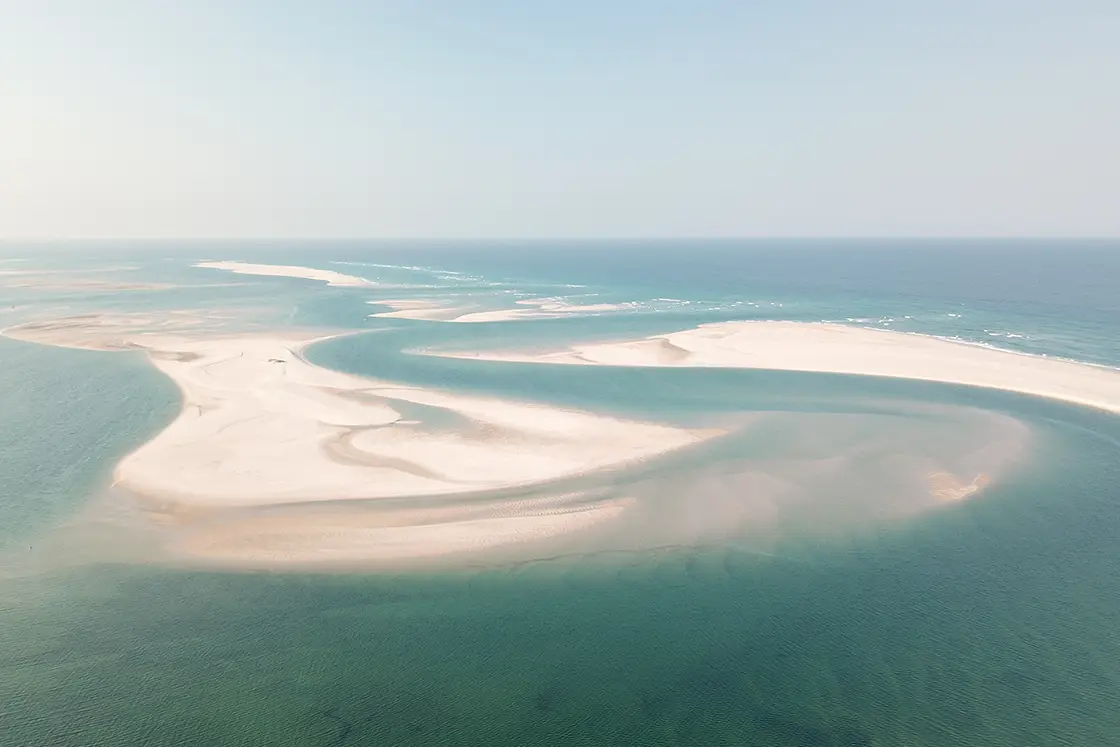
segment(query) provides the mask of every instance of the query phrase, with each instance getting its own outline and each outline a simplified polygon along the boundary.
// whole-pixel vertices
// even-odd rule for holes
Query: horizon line
[[[696,235],[664,236],[585,235],[575,236],[337,236],[325,235],[269,236],[265,235],[243,236],[200,235],[192,236],[0,236],[0,244],[20,242],[33,243],[68,243],[110,241],[119,242],[276,242],[299,241],[354,242],[520,242],[530,243],[602,241],[627,242],[700,241],[709,242],[746,241],[974,241],[1120,241],[1120,235],[987,235],[947,234],[943,235],[740,235],[718,236]]]

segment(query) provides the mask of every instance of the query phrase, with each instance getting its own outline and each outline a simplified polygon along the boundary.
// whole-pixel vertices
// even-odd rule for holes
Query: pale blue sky
[[[395,237],[1120,235],[1120,0],[851,0],[542,2],[431,1],[0,0],[0,237],[159,236],[344,236]]]

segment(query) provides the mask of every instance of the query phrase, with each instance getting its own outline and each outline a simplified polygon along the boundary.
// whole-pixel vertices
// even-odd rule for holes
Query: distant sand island
[[[296,266],[247,263],[235,261],[208,261],[196,263],[192,266],[199,268],[223,270],[239,274],[279,277],[287,277],[322,281],[332,286],[345,287],[372,287],[377,284],[364,278],[332,271]]]
[[[566,350],[537,352],[505,351],[465,353],[418,351],[428,355],[481,360],[549,364],[635,366],[725,367],[866,375],[961,384],[1028,394],[1120,413],[1120,370],[1058,359],[1018,353],[922,335],[845,326],[837,324],[776,321],[737,321],[702,325],[697,328],[635,340],[577,345]]]

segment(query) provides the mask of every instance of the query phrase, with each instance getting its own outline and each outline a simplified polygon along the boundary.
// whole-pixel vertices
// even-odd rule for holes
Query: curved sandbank
[[[144,350],[153,364],[180,386],[182,411],[169,426],[118,464],[114,484],[138,496],[159,515],[175,522],[204,522],[177,544],[178,552],[217,561],[274,563],[281,554],[291,563],[420,558],[487,547],[575,530],[618,515],[626,503],[547,495],[536,502],[497,500],[480,510],[480,493],[538,484],[629,463],[699,442],[715,433],[633,421],[542,405],[463,395],[380,382],[314,366],[300,355],[303,347],[331,335],[309,332],[239,334],[201,333],[186,323],[138,315],[90,315],[11,327],[3,333],[12,338],[61,346],[105,350]],[[348,514],[301,515],[296,519],[244,513],[247,509],[357,500]],[[444,515],[419,512],[405,499],[469,494],[465,502],[443,501]]]
[[[579,345],[562,351],[533,353],[515,352],[446,353],[421,351],[425,355],[495,361],[587,365],[713,367],[764,369],[879,376],[959,384],[1024,393],[1120,413],[1120,370],[1099,366],[1006,351],[928,336],[824,323],[765,321],[711,323],[688,330],[635,340]]]
[[[377,284],[364,278],[326,270],[295,266],[248,263],[235,261],[208,261],[195,263],[193,267],[222,270],[239,274],[288,277],[322,281],[332,286],[349,287],[373,287]]]
[[[13,327],[4,333],[17,339],[104,349],[144,349],[154,365],[179,385],[183,399],[181,414],[165,430],[122,461],[115,472],[118,484],[141,494],[184,505],[225,507],[325,500],[381,498],[480,491],[543,482],[641,458],[699,441],[706,433],[527,403],[469,396],[375,381],[314,366],[302,358],[300,350],[325,335],[308,333],[201,336],[127,331],[122,338],[119,321],[85,318]],[[442,424],[432,425],[400,415],[409,403],[445,412]],[[84,334],[89,344],[77,345]]]

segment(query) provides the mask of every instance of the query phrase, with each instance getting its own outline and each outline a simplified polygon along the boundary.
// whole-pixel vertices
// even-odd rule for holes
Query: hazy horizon
[[[436,242],[466,244],[497,242],[512,244],[554,244],[596,242],[623,243],[658,243],[681,242],[712,243],[813,243],[834,242],[838,243],[861,242],[882,244],[894,242],[918,244],[923,243],[966,242],[993,244],[1014,244],[1021,243],[1042,244],[1061,241],[1069,241],[1087,244],[1120,242],[1119,233],[1115,235],[1039,235],[1035,236],[999,235],[730,235],[723,236],[681,235],[639,236],[635,235],[529,236],[498,235],[482,236],[433,235],[397,236],[268,235],[191,236],[0,236],[0,246],[20,244],[73,244],[107,242],[130,244],[149,242],[177,243],[198,243],[225,242],[281,244],[291,242],[308,242],[347,243],[351,242],[421,244]]]
[[[1099,0],[990,0],[908,8],[880,0],[842,9],[816,0],[770,7],[718,0],[695,3],[459,4],[442,0],[406,5],[353,2],[120,3],[106,0],[5,2],[0,38],[0,238],[199,239],[498,239],[1118,237],[1120,98],[1101,93],[1120,89],[1120,5]]]

